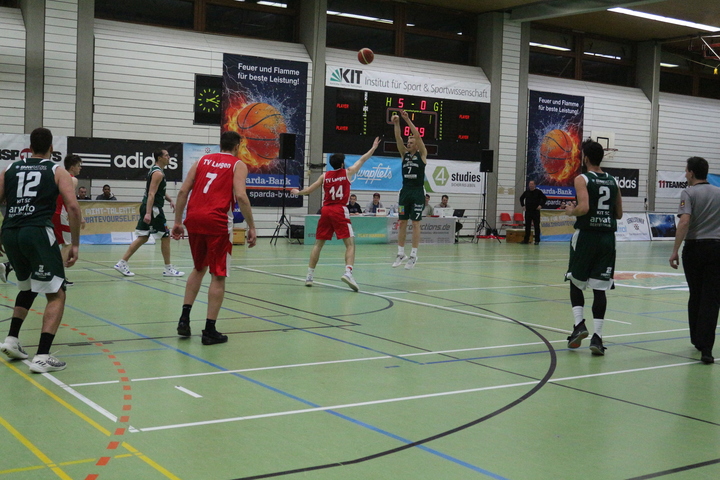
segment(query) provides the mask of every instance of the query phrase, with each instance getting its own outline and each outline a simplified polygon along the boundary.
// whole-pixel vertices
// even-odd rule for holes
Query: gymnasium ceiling
[[[509,12],[512,20],[528,21],[575,31],[634,41],[661,41],[674,50],[687,50],[691,38],[701,35],[719,35],[720,32],[713,33],[692,28],[665,23],[607,11],[610,7],[622,7],[648,13],[720,27],[720,0],[639,0],[633,1],[593,0],[553,0],[545,1],[513,0],[412,0],[419,3],[442,6],[457,10],[478,13],[497,11]],[[713,42],[720,43],[719,36]]]

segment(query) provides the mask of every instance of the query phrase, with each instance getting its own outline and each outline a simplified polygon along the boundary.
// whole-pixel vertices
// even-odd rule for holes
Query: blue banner
[[[389,191],[398,192],[402,186],[402,181],[401,162],[399,158],[393,157],[387,157],[373,156],[365,162],[363,166],[355,177],[351,179],[353,190],[384,191]],[[351,166],[362,156],[358,155],[346,155],[345,162],[346,168]],[[327,170],[333,170],[329,163],[330,153],[326,158]]]

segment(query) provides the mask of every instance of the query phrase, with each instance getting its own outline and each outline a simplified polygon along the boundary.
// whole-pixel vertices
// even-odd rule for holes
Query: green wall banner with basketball
[[[237,131],[242,137],[240,158],[248,166],[247,192],[253,206],[281,206],[284,198],[286,207],[302,207],[302,197],[288,195],[290,188],[302,188],[304,160],[308,89],[307,82],[308,63],[243,55],[225,54],[223,60],[222,131]],[[280,137],[284,133],[297,135],[293,152],[281,151]]]
[[[582,160],[580,148],[583,137],[584,97],[549,92],[529,91],[528,139],[526,183],[532,180],[548,198],[545,208],[553,209],[558,207],[561,201],[575,197],[574,178],[581,173]]]

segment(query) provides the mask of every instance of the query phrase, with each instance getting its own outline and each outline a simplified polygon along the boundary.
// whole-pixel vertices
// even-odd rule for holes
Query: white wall
[[[55,135],[74,135],[75,130],[77,51],[77,7],[78,0],[47,0],[46,4],[45,53],[44,76],[45,74],[44,91],[43,126],[51,129]]]
[[[685,96],[665,93],[660,94],[660,111],[658,133],[658,154],[657,169],[664,171],[684,172],[687,158],[694,156],[704,157],[710,163],[710,173],[720,173],[720,100]],[[679,203],[678,199],[656,198],[656,210],[676,213]]]
[[[0,113],[1,133],[9,133],[20,134],[24,133],[25,73],[26,33],[20,9],[0,7]]]
[[[639,197],[623,197],[623,206],[625,211],[644,211],[644,200],[647,194],[647,187],[650,147],[650,122],[651,106],[649,100],[639,89],[534,75],[529,75],[529,86],[530,90],[560,93],[585,97],[584,129],[583,134],[587,138],[591,132],[615,132],[615,148],[619,149],[613,160],[603,161],[602,166],[621,168],[640,169]]]

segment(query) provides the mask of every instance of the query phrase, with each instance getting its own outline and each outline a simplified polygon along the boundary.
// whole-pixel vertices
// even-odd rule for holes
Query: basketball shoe
[[[13,271],[13,268],[9,262],[4,262],[6,263],[0,263],[0,279],[3,283],[7,283],[7,279],[10,272]]]
[[[417,262],[417,257],[413,256],[410,256],[405,266],[406,271],[407,270],[409,270],[413,269]]]
[[[585,325],[585,320],[583,319],[576,327],[575,325],[571,335],[567,337],[568,342],[567,347],[573,349],[580,347],[583,339],[587,337],[589,333]]]
[[[202,341],[201,339],[203,345],[211,345],[215,344],[224,343],[228,341],[228,336],[222,334],[216,330],[212,331],[203,330],[202,333]]]
[[[185,272],[178,271],[173,265],[170,265],[166,266],[163,272],[163,276],[170,277],[179,277],[185,275]]]
[[[306,277],[305,284],[308,287],[312,287],[313,285],[314,278],[312,273],[308,273]]]
[[[349,272],[345,272],[341,278],[342,281],[347,284],[350,288],[356,292],[360,290],[351,272],[347,271]]]
[[[402,254],[398,254],[395,260],[392,265],[393,268],[395,268],[401,265],[404,261],[408,259],[408,257],[406,255]]]
[[[0,344],[0,351],[6,354],[9,358],[14,359],[28,359],[28,354],[26,353],[16,337],[8,336],[3,344]]]
[[[593,334],[590,344],[590,349],[593,355],[599,356],[603,356],[606,349],[603,345],[602,339],[597,334]]]
[[[66,368],[66,363],[49,354],[44,354],[35,356],[29,366],[31,372],[36,373],[44,373],[63,370]]]
[[[124,260],[120,260],[117,264],[114,265],[114,269],[121,273],[122,275],[130,277],[136,275],[130,271],[128,263]]]

